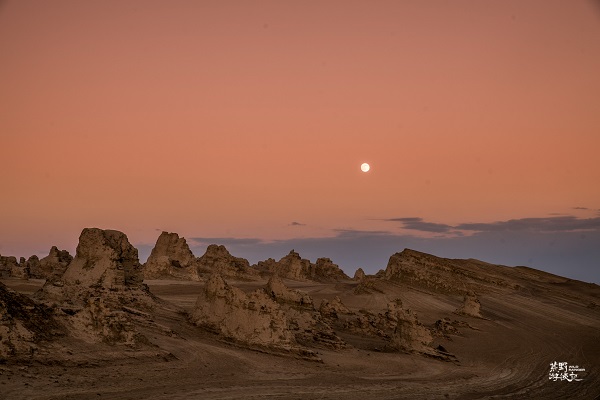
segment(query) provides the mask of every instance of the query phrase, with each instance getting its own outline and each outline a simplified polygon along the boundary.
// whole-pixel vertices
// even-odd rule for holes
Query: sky
[[[329,257],[351,275],[358,266],[370,274],[384,268],[390,255],[408,248],[452,258],[473,258],[509,266],[524,265],[576,279],[600,283],[600,40],[600,4],[596,1],[218,1],[150,0],[66,1],[0,0],[0,255],[45,256],[53,244],[74,254],[81,229],[89,226],[124,231],[144,262],[161,231],[175,232],[186,238],[196,256],[202,255],[209,243],[225,244],[232,254],[257,262],[270,257],[278,259],[294,249],[306,258]],[[364,161],[372,166],[366,174],[359,169]]]

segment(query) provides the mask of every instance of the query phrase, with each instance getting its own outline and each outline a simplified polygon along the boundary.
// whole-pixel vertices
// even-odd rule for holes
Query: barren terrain
[[[5,277],[0,282],[0,399],[221,399],[244,398],[296,399],[478,399],[482,398],[595,399],[600,393],[600,287],[524,267],[506,267],[473,260],[449,260],[410,250],[392,255],[384,272],[350,278],[328,259],[319,259],[315,265],[292,251],[278,262],[270,259],[255,267],[231,255],[222,247],[209,247],[206,255],[198,259],[188,254],[184,240],[163,234],[163,250],[156,250],[152,273],[166,278],[141,280],[144,268],[137,259],[137,252],[121,232],[84,229],[75,258],[68,258],[68,267],[58,266],[44,279]],[[186,251],[187,263],[173,262],[182,252],[172,252],[169,242]],[[577,371],[560,369],[556,363],[566,363]]]
[[[342,338],[354,347],[339,351],[319,349],[317,354],[323,361],[308,361],[292,356],[273,355],[240,347],[186,323],[180,313],[166,311],[155,315],[156,322],[173,330],[174,336],[155,335],[151,328],[144,332],[156,347],[138,350],[103,344],[80,343],[67,338],[56,344],[63,352],[27,361],[7,362],[0,366],[0,392],[6,399],[73,399],[96,398],[127,399],[183,399],[270,398],[301,399],[314,398],[347,399],[448,398],[465,399],[488,398],[593,398],[600,393],[598,366],[600,358],[600,310],[572,299],[558,290],[539,300],[527,291],[510,294],[490,294],[481,297],[483,319],[459,317],[472,327],[462,331],[461,335],[437,341],[457,357],[457,361],[446,362],[420,355],[380,351],[378,341],[348,334]],[[338,296],[353,312],[365,308],[375,311],[383,310],[388,300],[398,296],[417,313],[424,324],[432,324],[441,317],[450,315],[458,305],[458,299],[433,297],[427,293],[399,286],[382,293],[353,295],[354,282],[331,284],[289,282],[289,286],[306,291],[317,300]],[[189,312],[195,302],[201,282],[148,281],[151,292]],[[549,381],[549,364],[554,361],[564,361],[584,367],[587,373],[578,375],[583,381]],[[44,282],[11,279],[2,281],[17,291],[30,294]],[[249,290],[267,282],[241,282],[240,287]]]

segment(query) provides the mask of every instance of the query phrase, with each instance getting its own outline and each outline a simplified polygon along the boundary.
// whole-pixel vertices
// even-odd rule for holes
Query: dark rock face
[[[28,297],[8,289],[4,284],[0,283],[0,361],[9,357],[13,358],[30,357],[37,353],[39,343],[66,334],[65,328],[54,317],[52,309],[37,303]]]

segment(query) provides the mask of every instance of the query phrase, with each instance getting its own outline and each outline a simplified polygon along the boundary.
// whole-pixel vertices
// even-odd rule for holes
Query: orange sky
[[[278,239],[332,237],[336,229],[377,230],[400,234],[407,231],[382,219],[413,217],[447,225],[539,217],[561,212],[591,219],[600,208],[600,111],[600,8],[590,1],[295,1],[18,1],[0,1],[0,114],[1,162],[0,253],[18,255],[45,252],[54,244],[73,250],[82,227],[95,226],[123,230],[133,243],[154,243],[159,230],[175,231],[185,236]],[[366,160],[373,168],[368,174],[360,173],[359,165]],[[574,213],[573,206],[591,209]]]

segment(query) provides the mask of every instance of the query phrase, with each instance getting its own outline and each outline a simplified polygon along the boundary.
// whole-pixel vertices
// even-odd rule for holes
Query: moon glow
[[[368,172],[370,169],[370,165],[367,163],[363,163],[360,168],[364,172]]]

